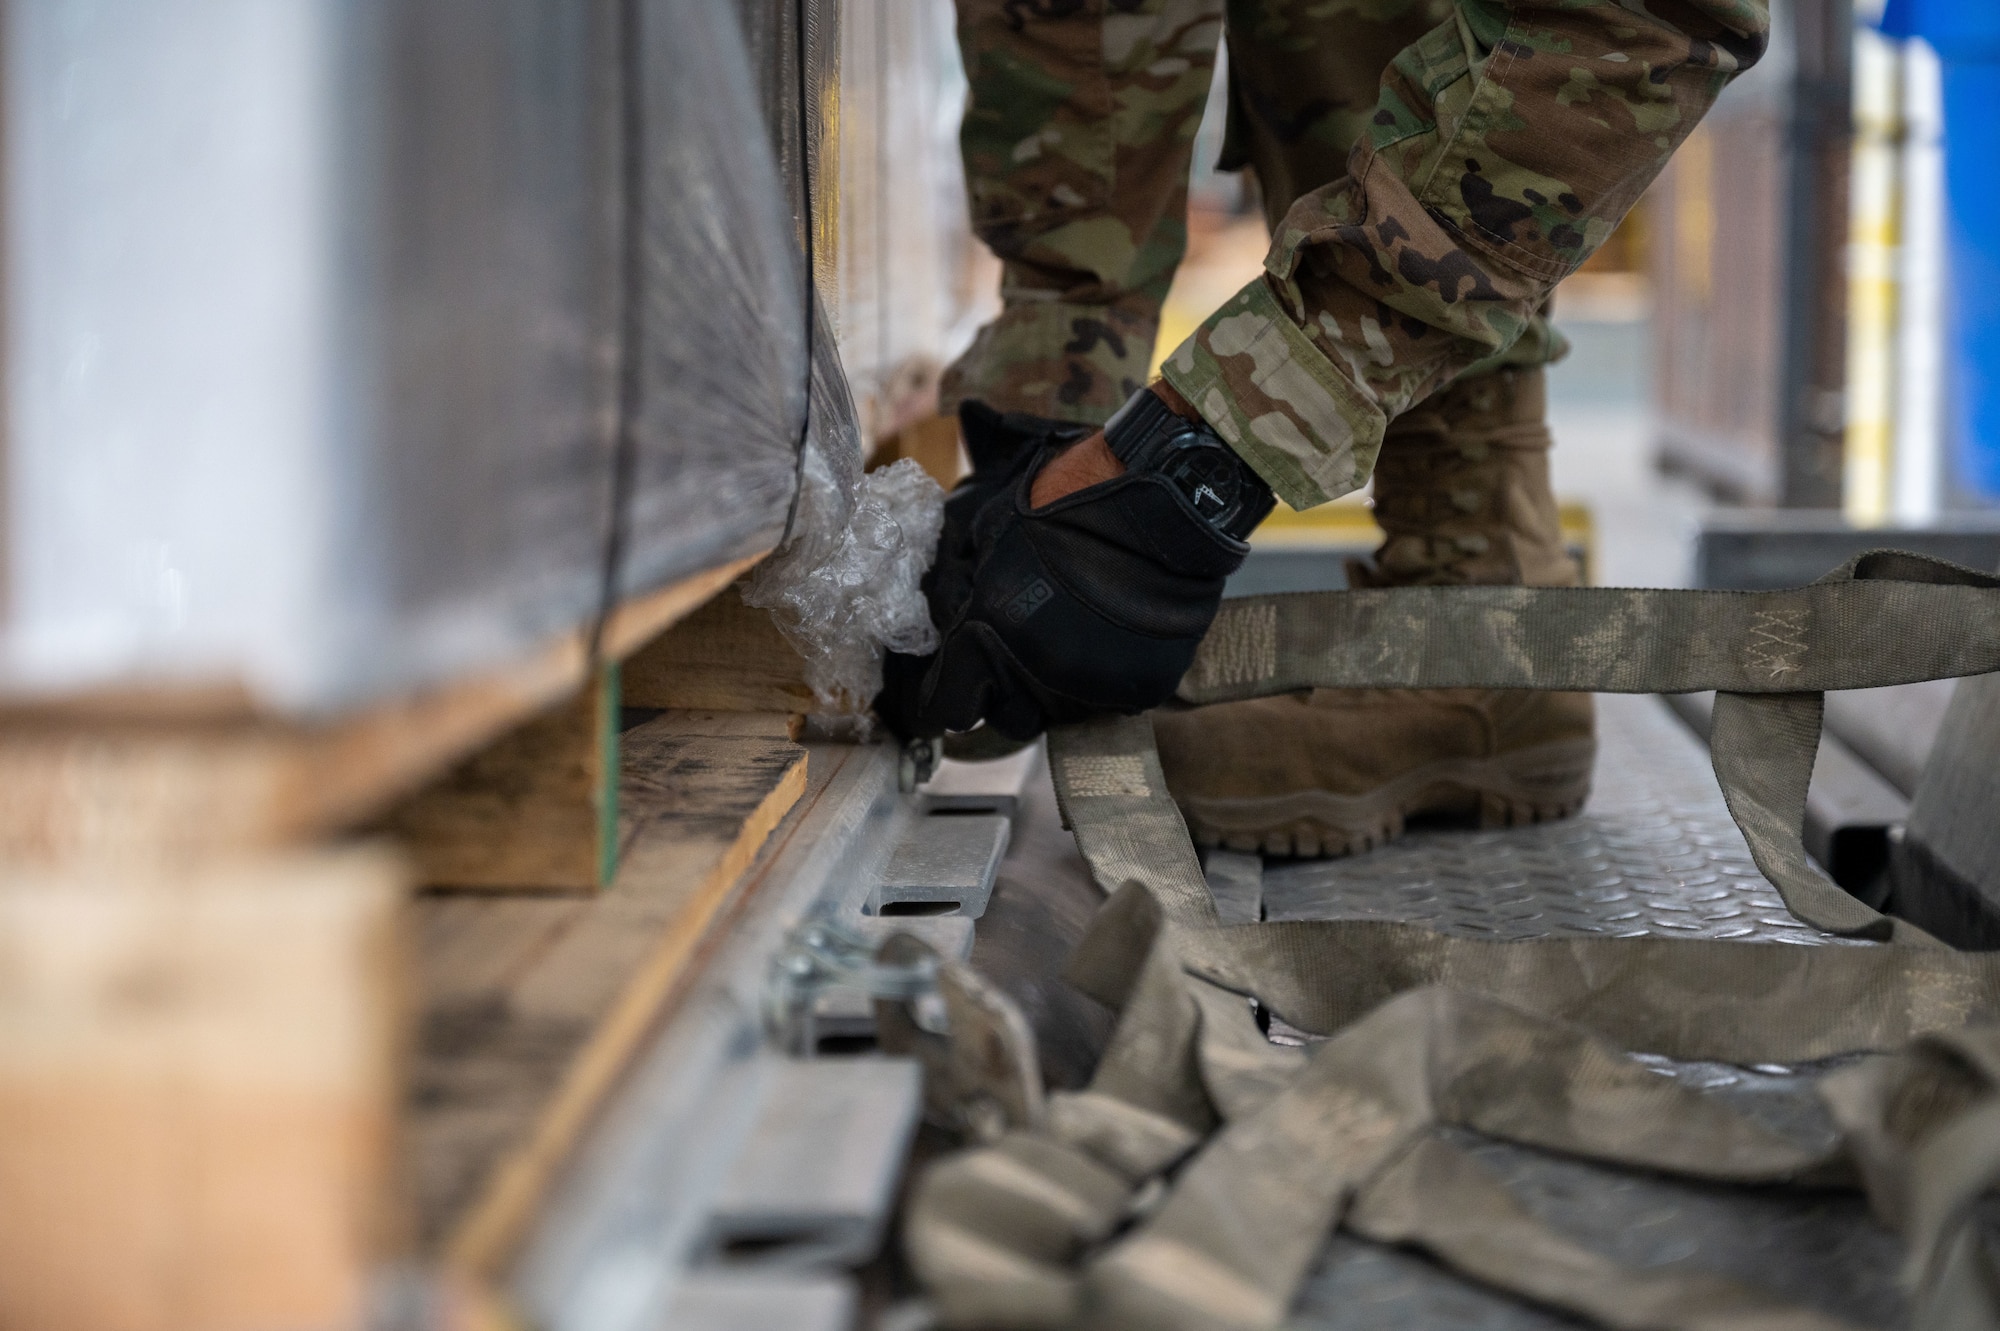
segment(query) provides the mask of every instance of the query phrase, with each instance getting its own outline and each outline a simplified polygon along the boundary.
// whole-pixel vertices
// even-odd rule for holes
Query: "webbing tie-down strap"
[[[1718,690],[1710,741],[1718,779],[1757,864],[1797,917],[1832,934],[1922,944],[1934,941],[1907,923],[1891,921],[1840,889],[1812,864],[1800,841],[1808,785],[1819,738],[1823,692],[2000,671],[2000,578],[1934,559],[1889,550],[1860,555],[1808,587],[1771,592],[1492,587],[1400,589],[1255,597],[1226,603],[1179,691],[1186,702],[1211,703],[1317,687],[1468,687],[1659,693]]]
[[[1207,703],[1314,687],[1483,687],[1638,693],[1672,692],[1797,693],[1866,687],[1985,673],[2000,667],[2000,577],[1908,552],[1880,551],[1861,554],[1807,587],[1766,592],[1591,588],[1428,587],[1260,596],[1225,602],[1179,691],[1188,702]]]
[[[1209,702],[1308,687],[1463,686],[1671,692],[1721,686],[1717,774],[1759,863],[1803,917],[1847,933],[1929,945],[1828,947],[1604,937],[1489,944],[1376,921],[1220,925],[1143,719],[1096,722],[1050,736],[1058,798],[1108,901],[1070,964],[1072,981],[1123,1011],[1091,1089],[1052,1097],[1044,1120],[934,1166],[917,1188],[908,1229],[911,1257],[952,1327],[1275,1327],[1329,1227],[1424,1249],[1466,1275],[1615,1327],[1819,1328],[1841,1323],[1708,1274],[1622,1268],[1546,1228],[1435,1129],[1446,1124],[1593,1159],[1712,1179],[1858,1181],[1906,1243],[1917,1327],[2000,1326],[2000,1309],[1970,1208],[2000,1167],[2000,955],[1954,953],[1853,903],[1814,871],[1797,844],[1819,713],[1816,692],[2000,669],[2000,580],[1917,557],[1871,555],[1801,592],[1762,594],[1448,589],[1269,598],[1234,605],[1218,627],[1183,692]],[[1831,1141],[1793,1142],[1622,1057],[1622,1049],[1746,1063],[1806,1061],[1839,1052],[1895,1050],[1823,1079],[1839,1132]],[[1328,1040],[1307,1054],[1270,1045],[1256,1029],[1245,994]]]

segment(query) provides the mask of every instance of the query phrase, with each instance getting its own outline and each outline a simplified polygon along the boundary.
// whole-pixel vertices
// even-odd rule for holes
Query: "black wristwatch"
[[[1141,389],[1108,420],[1104,428],[1107,445],[1129,472],[1155,472],[1173,484],[1211,527],[1237,540],[1244,540],[1276,504],[1269,485],[1205,422],[1188,420],[1176,413],[1150,389]]]

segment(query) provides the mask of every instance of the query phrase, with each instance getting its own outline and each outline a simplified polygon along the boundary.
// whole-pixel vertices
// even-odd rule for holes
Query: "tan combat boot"
[[[1364,850],[1400,835],[1406,818],[1421,812],[1459,812],[1476,816],[1481,826],[1521,824],[1568,816],[1586,800],[1595,749],[1590,695],[1510,690],[1365,691],[1320,689],[1279,697],[1153,714],[1167,781],[1198,843],[1289,855],[1338,855]],[[1544,375],[1540,370],[1500,371],[1454,385],[1390,424],[1375,475],[1375,514],[1387,537],[1371,565],[1350,564],[1350,582],[1357,587],[1484,584],[1575,585],[1577,570],[1564,550],[1549,477]]]

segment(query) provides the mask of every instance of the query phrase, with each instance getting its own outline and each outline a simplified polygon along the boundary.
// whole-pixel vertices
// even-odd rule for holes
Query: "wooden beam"
[[[744,605],[740,585],[728,588],[626,660],[623,676],[625,704],[634,707],[735,711],[805,713],[815,709],[813,693],[805,681],[804,663],[766,611]]]
[[[967,471],[960,437],[959,424],[955,416],[930,414],[909,424],[883,441],[869,458],[868,469],[872,471],[901,459],[913,459],[948,492]]]
[[[441,778],[394,808],[381,825],[411,853],[419,882],[431,887],[495,890],[596,890],[610,883],[618,858],[618,821],[620,698],[618,665],[603,664],[592,685],[457,764]]]
[[[744,871],[805,788],[804,750],[786,738],[787,716],[672,712],[627,732],[623,762],[622,861],[610,888],[591,899],[446,896],[419,900],[422,1019],[410,1108],[411,1174],[416,1183],[419,1239],[462,1270],[486,1278],[499,1273],[579,1137],[682,985],[696,956],[742,899]]]
[[[349,850],[161,874],[119,869],[0,873],[0,1251],[0,1326],[50,1331],[232,1331],[362,1325],[370,1270],[405,1240],[391,1185],[403,1025],[402,870],[390,856]]]
[[[297,732],[286,785],[285,820],[308,834],[351,825],[422,782],[437,770],[582,685],[590,665],[588,631],[579,628],[514,666],[374,708],[347,722]],[[622,603],[608,619],[599,645],[602,659],[621,660],[706,602],[769,553],[759,552]]]
[[[0,706],[0,860],[46,864],[116,853],[146,864],[276,849],[345,829],[375,815],[467,754],[577,691],[592,665],[586,631],[579,628],[516,661],[320,723],[289,721],[259,714],[239,691],[228,689],[124,693]],[[600,657],[615,661],[662,633],[754,564],[761,554],[732,562],[623,604],[607,621]]]

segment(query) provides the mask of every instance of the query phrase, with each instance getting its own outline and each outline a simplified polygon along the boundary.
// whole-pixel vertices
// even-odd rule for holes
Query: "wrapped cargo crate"
[[[790,189],[795,235],[811,238],[811,271],[827,317],[815,327],[812,420],[791,544],[756,573],[747,592],[749,604],[770,609],[806,664],[805,675],[821,709],[862,710],[879,686],[880,650],[927,651],[935,640],[917,585],[936,539],[940,496],[912,465],[860,474],[873,443],[935,410],[937,372],[968,341],[976,315],[980,249],[969,230],[955,131],[965,92],[946,2],[797,0],[739,6],[754,69],[760,71],[771,144]]]
[[[619,661],[779,545],[769,590],[862,703],[880,643],[930,629],[916,584],[935,540],[939,495],[914,469],[863,479],[861,439],[823,289],[838,276],[837,26],[789,0],[732,8],[696,0],[110,0],[97,6],[16,5],[5,12],[6,527],[0,658],[0,969],[27,978],[0,1005],[0,1193],[27,1199],[36,1223],[0,1223],[0,1325],[244,1328],[404,1323],[395,1302],[485,1305],[609,1093],[681,989],[679,972],[736,918],[753,858],[807,786],[787,712],[675,713],[623,730]],[[313,843],[357,828],[414,853],[328,852]],[[753,65],[745,32],[779,36]]]
[[[997,309],[998,267],[971,233],[957,135],[966,92],[949,0],[748,0],[738,6],[762,90],[775,153],[792,192],[795,228],[806,226],[799,143],[810,142],[816,268],[864,438],[881,439],[934,407],[935,375],[969,342],[978,322]],[[807,68],[802,82],[798,64],[800,21],[804,21]]]
[[[777,543],[791,502],[803,391],[804,289],[772,160],[756,134],[757,97],[735,25],[699,0],[620,4],[543,0],[290,0],[117,0],[96,6],[11,5],[6,17],[8,399],[6,597],[0,685],[19,696],[121,684],[236,685],[273,710],[320,713],[494,663],[598,615],[606,598],[607,543],[624,524],[613,597],[643,590]]]

